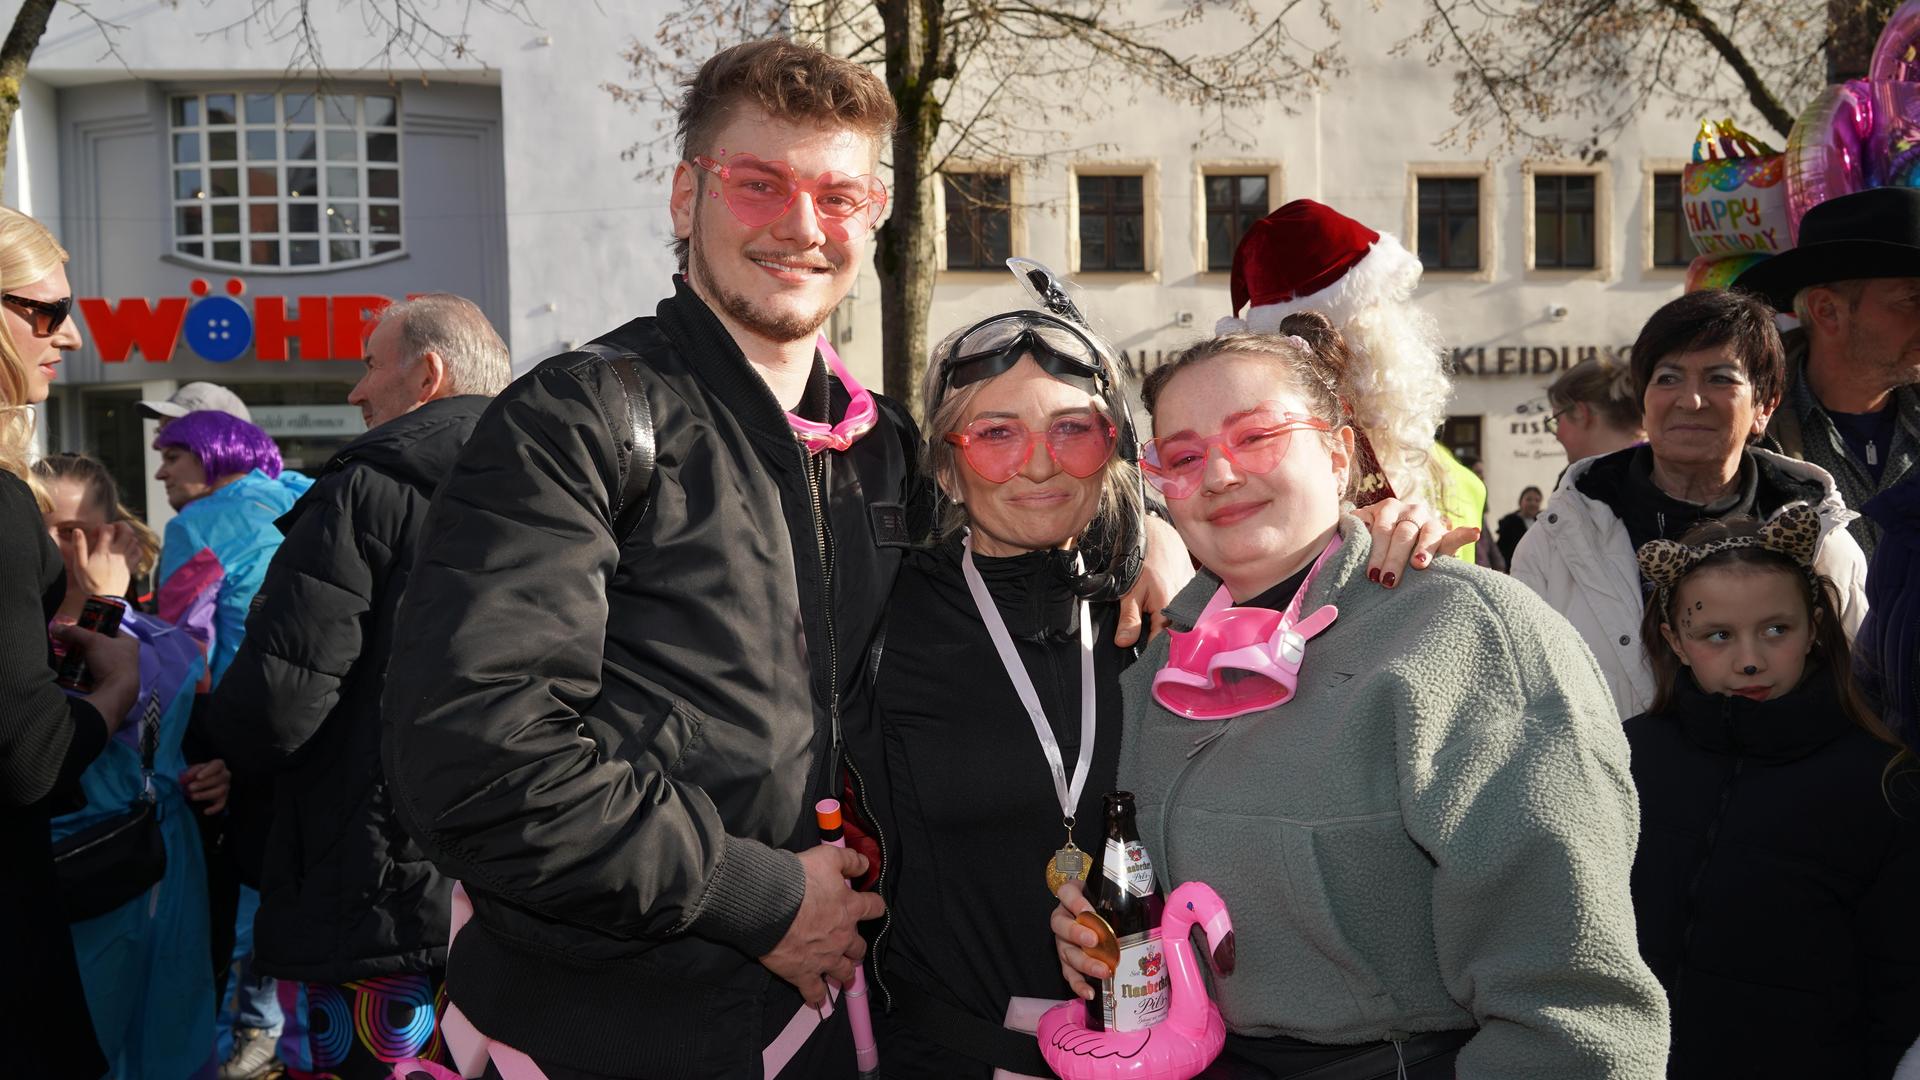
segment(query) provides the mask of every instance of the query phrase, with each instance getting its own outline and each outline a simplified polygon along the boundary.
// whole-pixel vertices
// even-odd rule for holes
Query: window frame
[[[1066,235],[1068,250],[1068,273],[1094,275],[1098,281],[1110,283],[1129,279],[1159,281],[1161,274],[1162,256],[1159,170],[1157,160],[1135,159],[1075,163],[1068,170],[1066,189],[1067,198]],[[1080,216],[1080,178],[1136,175],[1141,178],[1142,199],[1141,218],[1143,265],[1142,269],[1083,269],[1081,261]]]
[[[1684,182],[1680,191],[1681,204],[1676,206],[1677,226],[1681,248],[1686,254],[1686,260],[1676,264],[1663,264],[1657,261],[1659,254],[1656,250],[1657,226],[1656,214],[1657,180],[1663,175],[1682,176],[1686,162],[1679,158],[1650,158],[1642,161],[1642,194],[1645,213],[1642,234],[1643,247],[1640,268],[1644,276],[1683,276],[1694,258],[1700,254],[1692,242],[1684,211]]]
[[[343,87],[333,94],[256,84],[197,84],[162,87],[160,136],[168,216],[163,260],[228,275],[301,275],[359,268],[407,258],[405,101],[400,88],[372,84]],[[235,150],[216,167],[233,170],[233,195],[213,195],[213,136],[232,134]],[[232,123],[213,124],[207,103],[221,95],[233,97]],[[329,124],[328,99],[352,99],[352,125]],[[255,159],[248,154],[249,135],[272,132],[275,156]],[[314,187],[311,197],[290,194],[290,172],[313,169]],[[392,136],[393,160],[372,160],[368,154],[368,136]],[[367,100],[384,98],[393,104],[388,124],[368,124]],[[328,135],[352,133],[353,157],[329,158]],[[313,135],[313,158],[289,157],[289,133]],[[343,207],[360,217],[351,233],[330,229],[331,210]],[[272,121],[248,121],[249,98],[272,100]],[[373,232],[375,211],[391,206],[397,218],[393,232]],[[392,173],[394,195],[371,195],[371,180],[379,173]],[[335,194],[333,171],[353,171],[353,194]],[[293,263],[295,244],[312,242],[317,262]],[[290,118],[290,108],[303,99],[312,107],[312,121],[304,124]],[[256,243],[276,244],[276,262],[253,262]],[[294,230],[294,209],[313,210],[314,228]],[[254,194],[254,181],[263,170],[271,170],[272,194]],[[356,244],[358,256],[336,259],[333,248],[335,241]],[[216,229],[215,211],[232,207],[232,230]],[[256,212],[271,207],[273,227],[256,229]],[[182,102],[193,102],[193,123],[177,123]],[[237,261],[218,257],[216,244],[234,243]],[[182,231],[193,209],[199,209],[197,232]],[[182,159],[183,137],[192,140],[194,160]]]
[[[1479,223],[1477,232],[1481,264],[1475,269],[1451,269],[1423,266],[1422,276],[1425,281],[1486,282],[1493,281],[1499,262],[1500,224],[1495,212],[1497,195],[1495,172],[1484,162],[1439,161],[1435,162],[1411,162],[1407,164],[1403,244],[1414,257],[1419,258],[1419,184],[1422,179],[1442,180],[1475,179],[1479,185],[1477,208]]]
[[[1005,177],[1007,184],[1007,201],[1006,214],[1009,257],[1020,256],[1022,252],[1019,206],[1021,184],[1019,173],[1010,163],[986,162],[952,163],[937,174],[935,209],[941,226],[936,233],[936,265],[940,273],[976,275],[986,274],[997,275],[1005,273],[1004,264],[951,266],[948,239],[952,208],[949,204],[948,191],[950,177]]]
[[[1194,185],[1193,208],[1194,234],[1193,253],[1196,272],[1206,281],[1226,281],[1230,276],[1231,250],[1224,254],[1229,268],[1216,270],[1210,268],[1212,254],[1208,230],[1211,216],[1206,189],[1208,181],[1216,177],[1227,176],[1238,178],[1263,177],[1267,180],[1266,206],[1253,220],[1259,220],[1284,203],[1283,190],[1283,167],[1280,162],[1269,160],[1218,160],[1197,162],[1193,178]]]
[[[1523,162],[1521,169],[1524,242],[1524,267],[1529,274],[1556,280],[1609,280],[1614,264],[1614,239],[1612,231],[1612,212],[1611,169],[1604,164],[1592,165],[1576,162]],[[1594,264],[1590,266],[1537,266],[1537,226],[1536,197],[1539,177],[1591,176],[1594,180],[1593,237]]]

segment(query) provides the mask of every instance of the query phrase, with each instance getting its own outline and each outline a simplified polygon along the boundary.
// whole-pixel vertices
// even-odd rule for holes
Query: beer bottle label
[[[1104,852],[1103,873],[1133,897],[1145,898],[1154,892],[1153,867],[1143,845],[1137,840],[1124,843],[1109,838]]]
[[[1113,976],[1104,980],[1102,1001],[1106,1031],[1129,1032],[1152,1027],[1166,1018],[1170,1010],[1170,984],[1160,932],[1158,928],[1148,932],[1119,938],[1119,961]]]

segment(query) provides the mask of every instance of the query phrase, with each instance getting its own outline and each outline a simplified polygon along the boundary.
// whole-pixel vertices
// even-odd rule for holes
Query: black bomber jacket
[[[848,450],[808,459],[772,394],[711,311],[680,281],[675,296],[599,341],[637,355],[657,434],[657,462],[644,515],[623,544],[612,524],[627,425],[615,372],[593,354],[567,353],[543,362],[495,399],[434,501],[402,610],[386,688],[384,758],[397,812],[443,871],[465,883],[475,914],[449,954],[448,991],[480,1030],[545,1062],[621,1076],[753,1076],[759,1064],[762,1010],[799,994],[756,962],[782,939],[805,893],[797,852],[819,842],[811,807],[872,761],[868,715],[868,664],[908,534],[905,517],[917,438],[910,418],[882,398],[880,423]],[[817,373],[813,393],[832,387],[828,416],[844,416],[847,390]],[[819,530],[813,488],[819,486],[826,519]]]

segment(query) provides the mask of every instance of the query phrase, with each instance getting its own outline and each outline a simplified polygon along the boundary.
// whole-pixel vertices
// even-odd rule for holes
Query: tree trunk
[[[941,108],[935,89],[938,44],[928,30],[939,23],[936,0],[882,0],[876,5],[883,19],[886,45],[885,76],[900,113],[892,147],[894,189],[891,216],[878,232],[874,259],[881,292],[884,391],[921,417],[918,387],[926,359],[928,315],[936,273],[935,248],[934,184],[939,180],[930,173],[934,140],[940,128]]]
[[[51,12],[58,0],[25,0],[0,50],[0,177],[4,177],[7,166],[12,124],[20,103],[21,88],[27,73],[29,62],[46,29]]]

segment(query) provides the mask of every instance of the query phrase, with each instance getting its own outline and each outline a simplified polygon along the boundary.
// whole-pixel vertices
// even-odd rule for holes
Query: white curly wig
[[[1423,496],[1431,500],[1443,491],[1443,477],[1429,452],[1453,391],[1437,321],[1411,302],[1423,268],[1418,258],[1391,235],[1382,232],[1365,256],[1336,281],[1316,292],[1282,302],[1251,305],[1243,317],[1228,317],[1217,322],[1216,333],[1277,332],[1282,318],[1299,311],[1316,310],[1328,316],[1342,334],[1353,359],[1344,392],[1359,427],[1366,432],[1401,498]]]

